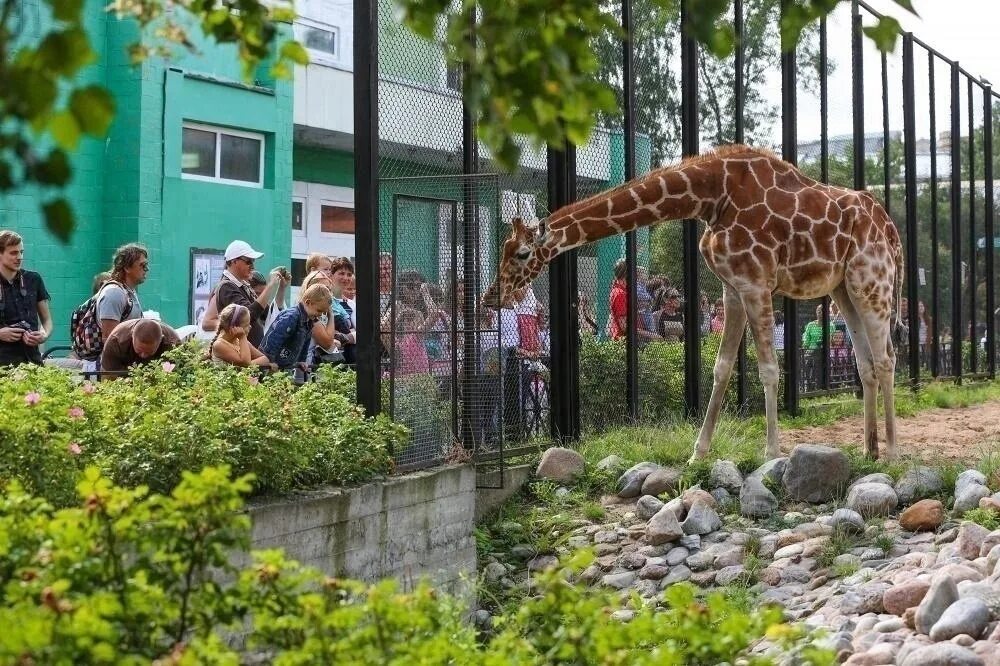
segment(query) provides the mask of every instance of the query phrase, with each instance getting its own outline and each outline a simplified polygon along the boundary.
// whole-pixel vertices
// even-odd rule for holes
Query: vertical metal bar
[[[820,117],[820,177],[823,183],[829,183],[829,163],[828,114],[829,110],[827,64],[828,53],[827,34],[827,20],[825,16],[820,19],[819,50]],[[822,298],[823,315],[822,326],[822,346],[821,387],[826,390],[831,389],[831,376],[829,346],[829,315],[831,299],[828,294]]]
[[[985,215],[984,224],[985,249],[986,305],[986,340],[987,370],[991,379],[996,377],[995,283],[994,244],[994,221],[993,144],[992,140],[993,130],[993,93],[990,85],[986,85],[983,90],[984,98],[984,126],[983,134]]]
[[[957,382],[961,383],[963,369],[962,362],[962,343],[965,337],[962,328],[962,299],[960,290],[962,283],[961,258],[961,210],[962,206],[961,185],[961,153],[960,149],[961,137],[960,74],[959,62],[955,61],[951,65],[951,120],[950,125],[951,133],[950,144],[951,166],[951,230],[952,252],[952,355],[953,373]]]
[[[884,207],[887,213],[892,217],[891,182],[891,162],[889,105],[887,53],[881,52],[882,114],[882,130],[883,173]]]
[[[930,112],[929,117],[930,185],[931,211],[930,219],[931,229],[931,324],[929,333],[931,337],[930,361],[932,377],[938,377],[940,373],[939,297],[938,202],[937,143],[935,78],[936,57],[933,52],[928,51],[929,74],[928,79]]]
[[[863,55],[863,23],[858,0],[852,0],[852,94],[853,116],[853,185],[855,189],[861,190],[865,188],[865,149]]]
[[[909,304],[908,314],[909,340],[909,374],[912,390],[918,390],[920,374],[919,348],[918,289],[918,240],[916,160],[916,117],[914,55],[912,33],[905,33],[903,41],[903,101],[904,123],[905,198],[906,249],[906,291]],[[895,298],[901,298],[901,294],[895,294]]]
[[[745,56],[744,33],[744,13],[743,0],[734,0],[734,27],[736,44],[734,58],[735,143],[743,144],[745,140],[745,82],[744,78]],[[747,387],[747,332],[744,326],[737,357],[737,401],[741,410],[749,409],[749,399]],[[701,322],[699,312],[699,327]]]
[[[459,391],[458,376],[458,354],[454,341],[452,351],[456,397],[454,405],[457,411],[457,397],[460,391],[467,401],[475,385],[477,365],[469,360],[478,358],[478,348],[479,326],[476,307],[480,285],[478,203],[477,181],[467,176],[463,183],[463,220],[462,229],[463,267],[462,281],[463,289],[462,317],[463,327],[462,345],[464,362],[461,369],[463,390]],[[471,110],[463,99],[462,155],[463,163],[463,173],[469,176],[478,172],[478,142],[475,135],[475,124]],[[469,404],[464,404],[462,411],[461,440],[466,451],[474,451],[476,444],[475,422],[472,416],[476,410]],[[456,284],[453,288],[453,338],[457,338],[458,305],[457,292],[457,258],[458,236],[453,234],[453,274]],[[472,67],[468,62],[462,64],[462,82],[463,88],[473,75]],[[498,476],[502,486],[504,458],[501,454],[499,462],[500,468]],[[471,34],[475,35],[475,17],[471,21]]]
[[[578,319],[576,315],[576,252],[572,250],[557,256],[549,265],[550,291],[551,385],[559,388],[550,394],[552,420],[551,427],[553,439],[560,442],[567,442],[579,437],[579,428],[575,416],[579,393],[576,381],[578,371],[575,353],[578,335]],[[549,208],[554,211],[569,203],[569,191],[571,179],[569,175],[570,164],[576,164],[571,158],[571,149],[567,146],[563,151],[549,149],[549,180],[548,184]]]
[[[701,355],[699,312],[699,285],[698,264],[700,260],[698,248],[698,222],[686,219],[683,223],[683,268],[685,291],[684,319],[685,335],[685,414],[690,418],[700,411]],[[685,156],[694,155],[699,152],[698,83],[698,45],[687,28],[689,17],[689,0],[683,0],[681,4],[681,70],[682,92],[681,113],[682,151]]]
[[[389,387],[388,394],[389,398],[388,413],[391,419],[395,417],[395,404],[396,354],[396,341],[401,332],[398,327],[397,308],[398,298],[398,217],[399,193],[394,193],[392,198],[391,229],[391,244],[392,282],[390,290],[390,328],[388,357],[389,361]]]
[[[629,419],[636,424],[639,418],[638,367],[638,350],[637,251],[636,231],[630,231],[625,236],[626,282],[627,295],[626,348],[626,402]],[[632,5],[631,0],[622,0],[622,18],[623,98],[624,124],[623,128],[624,154],[624,179],[627,183],[635,177],[635,94],[633,72],[633,46]]]
[[[782,93],[782,155],[784,160],[795,165],[797,161],[797,139],[796,50],[794,47],[781,55]],[[799,406],[799,385],[800,375],[798,327],[796,301],[786,297],[784,302],[785,330],[784,334],[785,360],[785,407],[788,413],[797,415]],[[785,12],[790,0],[782,0],[781,9]]]
[[[378,81],[377,0],[355,0],[353,17],[355,77],[354,98],[354,148],[355,208],[357,223],[356,246],[357,294],[357,396],[367,415],[374,416],[380,412],[381,339],[379,333],[380,304],[379,293],[379,248]]]
[[[568,400],[565,430],[571,440],[576,441],[581,437],[581,424],[579,390],[579,351],[580,347],[579,316],[578,250],[574,249],[565,253],[568,267],[565,278],[567,282],[566,289],[569,295],[567,321],[569,333],[565,341],[566,385],[561,388],[568,396]],[[577,201],[577,151],[575,146],[569,144],[566,151],[566,204]]]
[[[974,373],[978,372],[978,342],[976,317],[977,249],[975,193],[975,148],[974,135],[975,131],[974,120],[974,83],[972,77],[967,77],[968,132],[968,174],[969,196],[969,255],[968,264],[970,313],[969,317],[970,359],[970,371]]]

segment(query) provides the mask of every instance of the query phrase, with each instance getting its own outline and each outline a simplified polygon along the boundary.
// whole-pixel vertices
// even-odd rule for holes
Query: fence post
[[[635,424],[639,419],[638,358],[638,329],[637,260],[638,256],[636,232],[632,230],[625,235],[625,255],[627,270],[626,280],[627,296],[626,355],[626,402],[629,419]],[[635,112],[632,9],[631,0],[622,0],[622,15],[623,99],[624,182],[628,182],[635,177]]]
[[[994,243],[994,220],[993,147],[992,137],[993,129],[992,115],[993,111],[993,95],[991,86],[987,84],[984,88],[984,187],[986,217],[984,221],[986,286],[986,322],[987,332],[986,339],[987,369],[990,379],[995,379],[996,373],[996,323]]]
[[[379,324],[380,306],[379,281],[378,106],[378,54],[377,33],[378,7],[377,0],[355,0],[353,25],[354,37],[354,128],[355,146],[354,155],[356,234],[357,307],[357,398],[368,416],[379,414],[381,408],[380,391],[381,351]]]
[[[862,29],[863,24],[858,0],[852,0],[852,95],[853,117],[853,185],[856,190],[865,190],[865,140],[864,117],[864,100],[863,33]]]
[[[931,315],[933,324],[929,332],[931,337],[931,376],[937,378],[940,373],[940,356],[939,313],[939,291],[938,202],[937,145],[935,77],[936,56],[932,51],[928,51],[929,119],[930,182],[931,214]]]
[[[784,160],[795,165],[797,161],[797,150],[796,49],[794,48],[782,53],[781,60],[782,90],[782,155]],[[785,409],[790,414],[797,414],[799,409],[799,383],[800,376],[798,326],[796,300],[786,297],[784,301]],[[787,10],[790,0],[782,0],[781,7],[782,15]]]
[[[952,253],[952,356],[953,372],[956,383],[961,383],[963,370],[962,361],[962,347],[964,336],[962,330],[962,299],[960,290],[962,283],[961,258],[961,156],[960,146],[961,118],[960,93],[960,69],[958,61],[953,61],[951,65],[951,120],[950,124],[951,134],[950,142],[951,164],[951,197],[950,201]]]
[[[734,0],[734,29],[735,33],[734,74],[735,116],[735,133],[734,140],[736,144],[743,144],[745,140],[745,108],[744,91],[745,87],[744,74],[745,59],[744,34],[744,17],[743,0]],[[745,326],[741,338],[737,359],[737,401],[741,410],[749,409],[749,400],[747,386],[747,332]]]
[[[903,40],[903,91],[905,188],[906,196],[905,218],[906,230],[906,291],[908,300],[911,305],[908,311],[909,343],[909,373],[911,387],[914,391],[918,389],[920,374],[918,300],[919,296],[917,280],[918,270],[917,236],[918,232],[917,210],[916,141],[915,83],[913,37],[911,33],[905,33]],[[895,294],[896,299],[901,298],[901,294]]]
[[[971,76],[967,76],[968,134],[969,223],[969,243],[968,274],[970,314],[969,321],[970,357],[970,373],[974,374],[978,373],[978,341],[976,315],[976,286],[977,280],[976,261],[977,247],[976,224],[975,185],[976,179],[975,172],[974,113],[974,83]]]
[[[481,292],[482,267],[480,259],[480,237],[477,181],[466,176],[463,180],[463,209],[461,241],[463,245],[462,268],[463,299],[462,308],[462,346],[464,359],[477,359],[479,350],[478,297]],[[458,377],[457,348],[453,343],[452,350],[454,369],[452,408],[457,418],[459,394],[465,396],[460,427],[461,439],[464,449],[474,451],[476,447],[476,436],[472,405],[469,396],[475,385],[477,368],[475,363],[462,363],[460,381]],[[463,95],[462,157],[463,173],[467,176],[477,173],[479,164],[478,143],[475,134],[475,122],[468,105]],[[465,61],[462,65],[462,85],[463,89],[474,74],[470,63]],[[457,289],[453,289],[453,319],[451,323],[453,334],[457,338]],[[456,263],[458,234],[453,234],[452,261]],[[474,40],[476,22],[474,16],[470,22],[470,40]],[[500,478],[502,484],[504,457],[500,457]],[[453,270],[453,280],[458,281],[457,270]]]
[[[699,297],[700,291],[698,269],[701,260],[698,245],[698,222],[686,219],[683,223],[683,267],[685,296],[684,313],[685,341],[685,414],[689,417],[695,416],[700,410],[701,356]],[[699,153],[698,83],[698,45],[687,29],[690,0],[683,0],[681,4],[681,23],[682,139],[682,151],[685,157]]]

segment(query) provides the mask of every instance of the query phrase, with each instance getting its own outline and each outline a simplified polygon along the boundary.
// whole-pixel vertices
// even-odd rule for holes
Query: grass
[[[974,508],[968,511],[963,515],[963,519],[976,523],[991,531],[1000,529],[1000,515],[989,509]]]

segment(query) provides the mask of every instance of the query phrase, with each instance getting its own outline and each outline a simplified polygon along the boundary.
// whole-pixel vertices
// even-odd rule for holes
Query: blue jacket
[[[270,361],[276,364],[282,369],[292,368],[297,363],[306,361],[314,320],[307,315],[303,305],[299,304],[297,307],[287,309],[278,314],[265,336],[260,351],[267,356]]]

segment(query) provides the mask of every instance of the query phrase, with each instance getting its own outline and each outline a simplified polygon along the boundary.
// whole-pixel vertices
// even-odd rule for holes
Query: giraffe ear
[[[545,217],[539,221],[539,222],[536,228],[535,239],[535,244],[538,246],[544,245],[548,240],[548,232]]]
[[[515,235],[519,237],[523,237],[530,234],[528,229],[520,217],[516,217],[512,219],[512,227]]]

